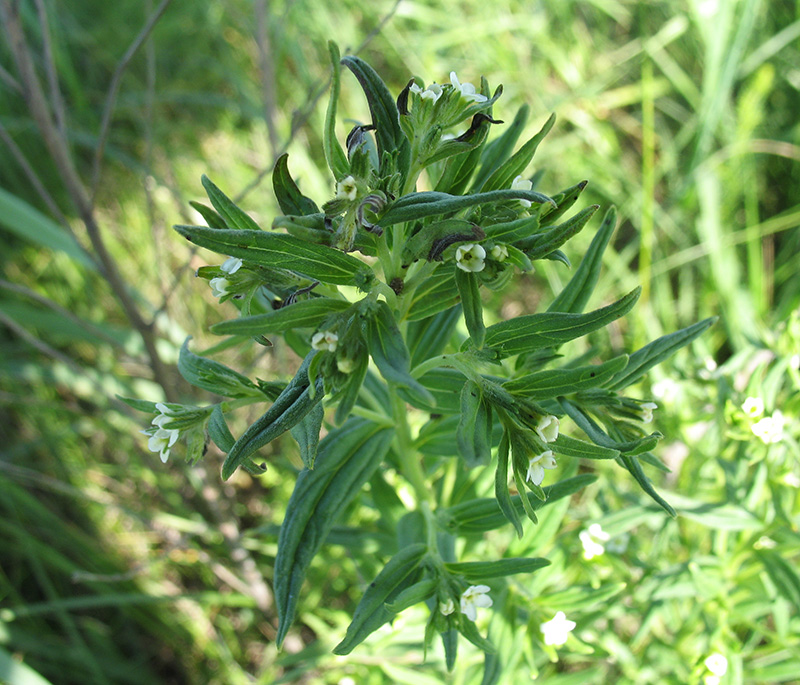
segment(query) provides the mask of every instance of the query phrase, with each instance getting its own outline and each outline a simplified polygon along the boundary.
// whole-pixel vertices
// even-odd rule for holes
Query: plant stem
[[[398,456],[402,473],[414,490],[418,503],[431,502],[432,493],[427,485],[425,475],[421,465],[421,456],[413,449],[411,434],[407,419],[407,409],[405,403],[399,395],[395,384],[390,384],[390,394],[392,406],[392,417],[394,422]]]

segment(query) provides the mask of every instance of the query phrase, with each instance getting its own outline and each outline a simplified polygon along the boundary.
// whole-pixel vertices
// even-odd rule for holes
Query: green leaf
[[[510,187],[515,177],[523,173],[532,160],[539,145],[555,123],[556,115],[552,113],[539,132],[529,140],[506,162],[495,171],[485,183],[484,188],[489,191]]]
[[[658,432],[633,440],[623,442],[616,440],[603,431],[586,411],[581,407],[564,398],[560,398],[559,402],[564,410],[582,431],[597,445],[619,451],[628,455],[633,455],[652,450],[663,436]]]
[[[636,288],[627,295],[611,305],[585,314],[559,313],[547,313],[522,316],[490,326],[487,330],[485,346],[495,351],[498,358],[503,358],[545,347],[553,347],[583,336],[602,327],[628,313],[638,299],[642,288]]]
[[[602,386],[606,381],[626,367],[628,363],[628,355],[622,355],[599,365],[557,369],[539,371],[504,383],[503,387],[509,392],[534,400],[541,400],[548,399],[562,395],[567,395],[592,388]]]
[[[384,301],[375,302],[364,314],[367,344],[371,356],[381,374],[387,381],[406,388],[423,402],[431,405],[435,401],[430,392],[410,375],[410,355],[390,308]]]
[[[243,433],[228,453],[222,468],[222,476],[226,481],[240,465],[253,453],[299,423],[322,399],[322,378],[317,378],[315,392],[312,398],[308,375],[308,368],[316,354],[315,350],[306,357],[294,377],[273,403],[271,407]]]
[[[567,436],[562,433],[558,437],[556,441],[548,443],[548,447],[554,452],[561,455],[577,458],[596,459],[615,459],[621,455],[618,450],[586,442]]]
[[[51,250],[63,252],[82,265],[96,271],[96,264],[88,254],[76,241],[73,237],[48,217],[23,200],[0,188],[0,224],[13,234],[23,239]]]
[[[582,313],[597,283],[602,263],[602,256],[616,226],[616,211],[614,207],[610,207],[607,211],[599,228],[574,275],[548,308],[548,312]]]
[[[427,545],[420,543],[402,549],[392,557],[375,579],[367,588],[356,609],[344,639],[333,649],[333,653],[339,655],[347,655],[369,635],[393,617],[393,613],[384,606],[396,597],[409,585],[409,581],[427,553]]]
[[[2,646],[0,646],[0,677],[3,683],[10,685],[51,685],[51,681],[46,679],[28,665],[19,659],[19,655],[13,655]]]
[[[461,394],[459,421],[456,433],[456,440],[460,455],[469,468],[489,463],[491,459],[492,433],[492,418],[491,407],[483,398],[481,390],[473,381],[468,381],[464,384]]]
[[[210,180],[207,176],[203,175],[201,179],[203,185],[214,208],[224,220],[226,224],[230,229],[234,229],[252,231],[259,231],[261,230],[257,223],[245,212],[241,209]]]
[[[671,505],[658,494],[650,481],[645,474],[638,459],[634,456],[629,456],[621,455],[619,460],[625,468],[629,471],[645,493],[647,494],[673,518],[677,518],[677,513]]]
[[[580,232],[599,208],[599,205],[591,205],[561,224],[553,227],[546,231],[520,242],[519,247],[533,260],[542,258],[550,254]]]
[[[133,408],[139,411],[151,414],[156,414],[160,413],[156,406],[156,402],[134,398],[130,398],[119,395],[116,395],[116,398]]]
[[[326,114],[323,141],[324,152],[326,161],[335,179],[340,180],[349,174],[349,164],[346,156],[337,138],[335,129],[338,99],[339,99],[341,75],[340,66],[340,54],[337,44],[329,40],[328,45],[332,68],[330,97]]]
[[[211,413],[207,427],[209,437],[217,446],[222,451],[226,453],[233,447],[235,440],[229,429],[221,408],[218,404]]]
[[[645,374],[648,370],[671,356],[677,351],[690,343],[716,322],[717,317],[712,317],[680,330],[656,339],[631,355],[627,367],[614,377],[606,387],[611,390],[619,391],[635,382]]]
[[[509,493],[508,478],[509,452],[509,445],[508,434],[504,432],[498,449],[497,460],[497,465],[495,475],[495,494],[496,502],[500,510],[507,521],[511,522],[520,538],[524,535],[519,511],[513,505],[513,501]]]
[[[178,363],[178,369],[183,378],[188,382],[197,387],[223,396],[236,398],[253,397],[263,397],[263,393],[255,383],[245,376],[221,363],[195,354],[190,351],[188,345],[192,337],[187,337],[181,348]]]
[[[401,592],[390,602],[385,605],[387,611],[393,614],[397,614],[412,606],[424,601],[433,596],[440,584],[438,580],[433,578],[427,578],[412,585]]]
[[[320,211],[315,202],[302,194],[292,178],[288,168],[288,154],[284,153],[277,159],[273,170],[272,179],[274,192],[282,212],[286,215],[301,216],[318,214]]]
[[[262,231],[240,230],[222,230],[205,227],[177,225],[174,229],[191,242],[221,254],[240,258],[268,268],[280,268],[294,271],[315,280],[340,285],[367,285],[374,277],[372,270],[360,260],[330,247],[311,243],[290,235]]]
[[[332,430],[320,443],[314,471],[305,469],[298,476],[280,532],[274,568],[274,591],[279,620],[276,642],[281,645],[294,618],[302,584],[308,567],[334,524],[378,466],[388,450],[393,435],[392,431],[360,418],[353,418],[340,428]]]
[[[455,274],[455,280],[460,296],[465,321],[473,348],[481,349],[485,340],[486,330],[483,319],[483,305],[480,294],[478,280],[475,273],[464,271],[456,267]]]
[[[381,218],[378,223],[384,227],[403,222],[412,221],[426,217],[454,213],[478,205],[484,205],[488,203],[501,202],[518,199],[525,199],[535,203],[554,203],[550,197],[533,191],[504,189],[470,195],[463,195],[459,196],[435,191],[428,191],[411,193],[398,199]]]
[[[575,586],[563,591],[540,596],[539,600],[545,605],[561,611],[578,613],[590,610],[594,607],[605,605],[611,598],[620,594],[626,587],[625,583],[619,582],[604,585],[598,588],[587,586]]]
[[[209,227],[219,229],[226,229],[228,227],[224,219],[213,209],[202,203],[195,201],[190,201],[189,204],[197,211],[201,214]]]
[[[548,227],[552,225],[573,206],[589,182],[584,180],[553,196],[554,201],[559,205],[555,210],[550,206],[544,206],[539,213],[540,224],[544,227]]]
[[[456,306],[430,317],[412,322],[407,325],[406,338],[407,345],[411,356],[411,365],[412,369],[424,361],[443,352],[451,338],[461,317],[461,308]]]
[[[445,567],[450,573],[462,575],[470,582],[483,580],[522,573],[530,573],[550,564],[549,560],[542,558],[505,558],[493,561],[475,562],[445,563]]]
[[[412,296],[412,304],[406,317],[408,321],[417,321],[434,315],[444,310],[448,310],[459,304],[459,296],[452,267],[446,268],[451,265],[445,265],[438,269],[436,273],[421,283]]]
[[[480,160],[480,167],[471,186],[471,193],[479,192],[484,189],[484,185],[489,177],[510,157],[526,123],[530,107],[524,103],[517,112],[514,119],[505,130],[502,135],[486,145]]]
[[[320,432],[324,416],[324,410],[321,403],[317,403],[305,417],[289,431],[299,446],[301,458],[304,466],[309,469],[313,469],[317,454],[320,437]]]
[[[341,61],[356,77],[366,96],[375,129],[375,135],[378,147],[378,156],[381,161],[381,173],[387,172],[384,161],[386,153],[398,156],[398,169],[404,178],[408,171],[410,155],[410,144],[400,125],[399,114],[395,100],[378,74],[366,62],[355,56],[344,56]]]
[[[317,297],[306,300],[299,301],[276,310],[265,313],[231,320],[212,325],[210,329],[212,333],[219,335],[240,335],[251,336],[281,333],[298,328],[316,328],[327,318],[332,314],[344,311],[353,305],[349,301],[322,297]]]

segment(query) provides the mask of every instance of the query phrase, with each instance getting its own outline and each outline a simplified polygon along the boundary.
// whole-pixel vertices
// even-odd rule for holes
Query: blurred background
[[[800,2],[755,0],[462,0],[412,1],[229,0],[223,3],[0,0],[0,628],[0,683],[517,683],[538,677],[550,683],[800,683],[800,483],[798,414],[800,410]],[[641,283],[645,291],[636,310],[602,337],[605,347],[622,352],[710,315],[721,317],[711,330],[653,374],[639,394],[658,402],[655,427],[666,435],[658,452],[671,471],[649,474],[680,515],[672,521],[616,468],[590,465],[600,478],[518,541],[505,534],[487,542],[494,555],[547,555],[553,565],[512,586],[541,621],[562,610],[578,627],[555,661],[525,624],[494,626],[504,651],[505,672],[483,674],[483,656],[463,645],[455,672],[447,677],[438,647],[423,662],[421,639],[425,613],[409,611],[346,658],[331,656],[370,572],[353,560],[346,546],[375,544],[340,525],[309,574],[299,622],[281,653],[274,648],[275,616],[270,587],[277,531],[299,461],[286,440],[265,477],[220,482],[218,451],[191,467],[176,453],[165,466],[138,432],[147,422],[114,396],[206,402],[174,372],[178,349],[188,334],[199,351],[217,343],[207,326],[234,315],[193,272],[217,257],[193,250],[170,229],[174,223],[199,223],[188,201],[204,199],[199,177],[205,173],[265,227],[277,211],[269,177],[275,158],[284,151],[304,193],[322,202],[334,192],[320,145],[329,78],[328,39],[369,61],[396,94],[413,74],[442,84],[454,70],[462,81],[505,85],[493,114],[509,122],[523,102],[531,106],[528,137],[554,112],[558,123],[533,160],[542,192],[553,193],[588,178],[584,204],[616,205],[621,218],[592,307],[604,305]],[[533,312],[567,281],[569,272],[555,263],[544,266],[496,303],[498,316]],[[223,352],[216,358],[267,380],[286,371],[285,349]],[[355,79],[345,72],[339,114],[363,122],[369,114]],[[599,224],[598,219],[565,248],[576,264]],[[352,521],[371,520],[369,489],[350,511]],[[725,656],[728,670],[719,674],[704,663],[714,653]],[[585,542],[593,522],[612,539],[594,538],[601,551]]]

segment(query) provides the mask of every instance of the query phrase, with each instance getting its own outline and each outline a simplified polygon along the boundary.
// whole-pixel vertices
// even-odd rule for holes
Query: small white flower
[[[167,429],[159,427],[156,432],[149,436],[148,445],[148,449],[153,452],[160,452],[161,462],[166,463],[169,456],[170,450],[177,440],[179,436],[179,429]],[[140,431],[143,433],[148,434],[147,431]]]
[[[752,432],[766,444],[770,444],[780,442],[783,438],[783,430],[785,422],[783,414],[777,409],[771,416],[765,417],[760,420],[751,426]]]
[[[557,467],[556,461],[551,450],[546,450],[540,454],[530,458],[527,472],[526,479],[539,487],[543,481],[545,473],[545,469],[551,470]]]
[[[459,246],[456,250],[456,266],[466,272],[479,272],[483,270],[485,266],[484,260],[486,256],[485,250],[481,245],[475,244],[465,244]]]
[[[704,664],[709,671],[716,676],[721,677],[726,674],[728,666],[728,662],[725,656],[719,653],[713,653],[704,660]]]
[[[353,176],[348,176],[337,183],[336,194],[336,199],[346,199],[352,201],[356,199],[357,195],[357,186]]]
[[[447,602],[439,604],[439,609],[442,615],[447,616],[453,613],[455,609],[455,605],[452,598],[448,598]]]
[[[241,259],[233,257],[228,257],[225,262],[221,265],[220,269],[225,273],[229,274],[233,274],[237,272],[241,267],[243,263]]]
[[[461,613],[465,614],[470,620],[475,621],[477,616],[477,608],[488,608],[492,606],[493,602],[491,598],[487,594],[490,590],[489,586],[483,585],[473,585],[466,589],[461,597],[460,602]]]
[[[411,85],[409,90],[419,95],[421,99],[431,99],[434,103],[441,97],[443,90],[441,85],[433,83],[423,90],[423,89],[415,83]]]
[[[653,402],[645,402],[640,405],[640,415],[642,423],[651,423],[653,420],[653,411],[658,408],[657,404]]]
[[[541,417],[535,429],[540,439],[547,443],[555,441],[558,437],[559,433],[559,421],[557,417],[550,415],[546,415]]]
[[[590,560],[595,557],[603,555],[605,551],[604,543],[610,541],[610,536],[602,528],[599,524],[595,523],[590,525],[588,529],[580,532],[579,537],[583,547],[584,558]]]
[[[312,337],[311,344],[313,349],[321,351],[328,351],[333,352],[336,350],[338,343],[338,335],[330,331],[316,332]]]
[[[469,83],[461,84],[458,79],[454,70],[450,75],[451,84],[455,90],[460,92],[462,98],[468,100],[476,102],[487,102],[487,97],[477,92],[475,86]]]
[[[505,261],[508,257],[508,248],[504,245],[495,245],[492,249],[490,253],[492,258],[497,262],[501,262]]]
[[[742,406],[743,411],[751,418],[756,418],[762,415],[764,411],[764,405],[763,400],[759,397],[747,397]]]
[[[521,190],[528,191],[532,190],[532,182],[520,175],[518,175],[513,179],[511,186],[511,190]],[[524,199],[520,199],[518,203],[527,208],[531,207],[531,201]]]
[[[571,631],[576,627],[576,623],[567,619],[563,611],[558,611],[554,618],[547,622],[541,624],[540,629],[544,636],[544,641],[546,645],[550,645],[559,646],[565,644]]]
[[[159,428],[164,428],[164,424],[172,420],[174,417],[170,415],[168,407],[163,403],[156,403],[155,406],[159,413],[152,419],[151,423]]]
[[[228,294],[228,287],[232,284],[226,278],[222,277],[211,278],[209,282],[212,292],[215,297],[220,298]]]

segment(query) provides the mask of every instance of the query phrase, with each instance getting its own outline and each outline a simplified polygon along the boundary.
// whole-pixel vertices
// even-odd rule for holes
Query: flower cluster
[[[210,279],[209,283],[213,294],[216,298],[221,298],[230,293],[231,282],[227,277],[221,276]],[[238,271],[241,267],[243,262],[238,258],[230,257],[220,266],[220,270],[227,275],[232,275]]]
[[[605,548],[604,544],[610,540],[610,535],[603,530],[599,523],[592,523],[588,529],[580,532],[579,537],[583,547],[583,555],[586,560],[590,560],[605,553]]]
[[[169,429],[164,426],[175,418],[169,413],[169,409],[162,402],[155,405],[159,413],[153,419],[151,423],[155,426],[155,430],[152,428],[140,431],[140,432],[149,436],[148,445],[148,449],[153,452],[159,452],[163,464],[167,461],[169,456],[170,450],[177,440],[180,434],[180,429]]]

